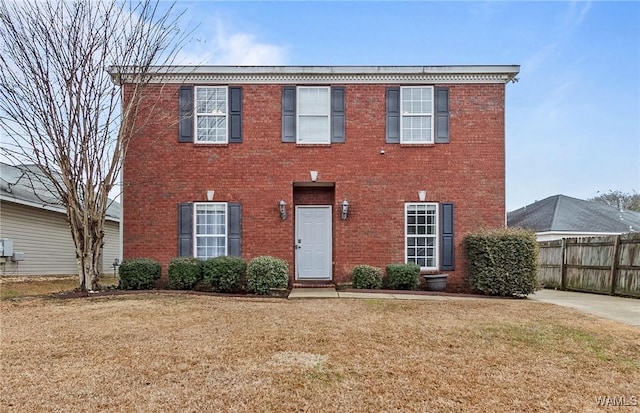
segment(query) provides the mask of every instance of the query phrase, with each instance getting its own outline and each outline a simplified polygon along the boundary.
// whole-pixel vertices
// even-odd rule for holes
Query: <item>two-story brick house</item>
[[[155,70],[140,111],[140,131],[130,144],[124,165],[123,224],[124,258],[147,257],[159,260],[165,267],[176,256],[212,257],[222,255],[240,255],[247,259],[269,254],[289,261],[291,282],[320,281],[348,282],[352,268],[359,263],[383,267],[391,263],[416,262],[426,272],[449,273],[448,290],[464,289],[465,258],[460,244],[465,234],[479,229],[505,226],[505,85],[516,77],[520,66],[428,66],[300,67],[174,66]],[[123,81],[125,98],[128,85]]]

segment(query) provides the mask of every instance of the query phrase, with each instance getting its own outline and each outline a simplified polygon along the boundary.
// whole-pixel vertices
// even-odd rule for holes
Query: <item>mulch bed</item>
[[[171,290],[159,289],[137,290],[124,290],[112,288],[89,292],[78,289],[69,291],[65,291],[48,295],[50,297],[61,299],[67,299],[93,297],[115,296],[126,295],[151,294],[173,294],[196,295],[218,296],[225,297],[256,297],[263,298],[272,296],[257,295],[245,293],[233,293],[235,294],[205,291],[189,290]]]
[[[124,290],[113,288],[106,288],[101,290],[90,292],[78,289],[51,294],[47,296],[59,299],[67,299],[93,297],[145,294],[174,294],[197,295],[228,297],[252,297],[256,298],[275,297],[286,298],[289,294],[281,295],[274,295],[268,296],[245,293],[222,293],[209,291],[191,290],[178,290],[160,289],[138,290]],[[341,292],[377,294],[411,295],[434,296],[455,297],[495,299],[496,298],[509,298],[518,299],[522,297],[500,297],[483,295],[466,293],[456,293],[437,291],[413,290],[394,290],[372,289],[342,289]]]

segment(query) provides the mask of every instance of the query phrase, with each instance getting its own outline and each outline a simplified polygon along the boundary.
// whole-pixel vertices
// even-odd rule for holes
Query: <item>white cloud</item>
[[[569,9],[565,17],[566,20],[565,25],[568,30],[572,30],[578,27],[582,22],[585,18],[591,6],[591,1],[572,1],[570,4]]]
[[[204,64],[235,65],[281,65],[286,64],[286,50],[284,46],[261,42],[254,34],[245,32],[233,32],[228,30],[220,18],[214,18],[209,22],[201,25],[199,30],[195,32],[192,38],[184,47],[178,55],[176,60],[177,64],[197,65]]]
[[[550,60],[556,58],[563,53],[564,48],[568,47],[570,41],[572,37],[586,18],[591,6],[591,2],[577,1],[573,1],[567,6],[562,15],[558,16],[558,24],[550,26],[548,36],[541,36],[541,38],[548,38],[553,40],[546,44],[535,49],[527,58],[525,62],[522,66],[525,73],[529,76],[540,69],[543,70]]]

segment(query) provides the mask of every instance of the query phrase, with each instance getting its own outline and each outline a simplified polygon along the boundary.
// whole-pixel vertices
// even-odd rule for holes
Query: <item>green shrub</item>
[[[352,274],[352,279],[353,287],[357,289],[378,289],[382,287],[382,269],[368,265],[358,265],[354,267]]]
[[[119,277],[119,284],[118,288],[128,290],[152,289],[154,286],[155,281],[159,279],[161,275],[161,264],[156,260],[145,258],[137,258],[139,259],[124,260],[121,264],[118,271]]]
[[[168,268],[168,277],[169,279],[168,288],[173,289],[192,289],[201,278],[201,261],[195,258],[179,257],[170,261]]]
[[[538,288],[537,267],[538,245],[534,233],[526,230],[512,228],[478,232],[467,235],[464,240],[464,246],[468,261],[468,278],[470,286],[473,290],[487,295],[508,296],[525,296],[532,293]]]
[[[391,264],[386,267],[386,284],[389,289],[400,290],[415,290],[419,284],[420,268],[418,265],[411,263],[409,264]]]
[[[286,288],[288,285],[288,265],[286,261],[278,258],[267,256],[262,256],[252,259],[248,265],[247,278],[247,286],[249,291],[253,293],[266,295],[270,293],[270,288]]]
[[[203,280],[204,284],[218,291],[225,292],[236,292],[245,289],[247,265],[244,259],[234,256],[222,256],[209,259],[202,263]]]

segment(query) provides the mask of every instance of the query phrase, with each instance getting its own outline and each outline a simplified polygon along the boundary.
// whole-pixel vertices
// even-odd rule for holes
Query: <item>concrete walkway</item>
[[[640,326],[640,299],[586,293],[543,289],[527,297],[531,300],[554,304],[572,308],[600,317],[618,321],[627,324],[635,326]]]
[[[336,291],[335,288],[293,288],[288,297],[290,299],[313,298],[349,298],[372,299],[389,299],[412,300],[458,300],[481,299],[484,297],[474,297],[451,295],[421,294],[412,294],[409,292],[400,293],[384,292],[365,292],[343,291]]]
[[[621,322],[627,324],[640,327],[640,299],[585,293],[553,290],[545,289],[528,296],[528,299],[573,308],[600,317]],[[288,297],[289,299],[314,298],[357,298],[380,299],[421,300],[433,300],[437,301],[456,300],[469,300],[486,299],[483,297],[448,295],[421,294],[380,292],[380,293],[367,292],[337,291],[333,288],[293,288]]]

